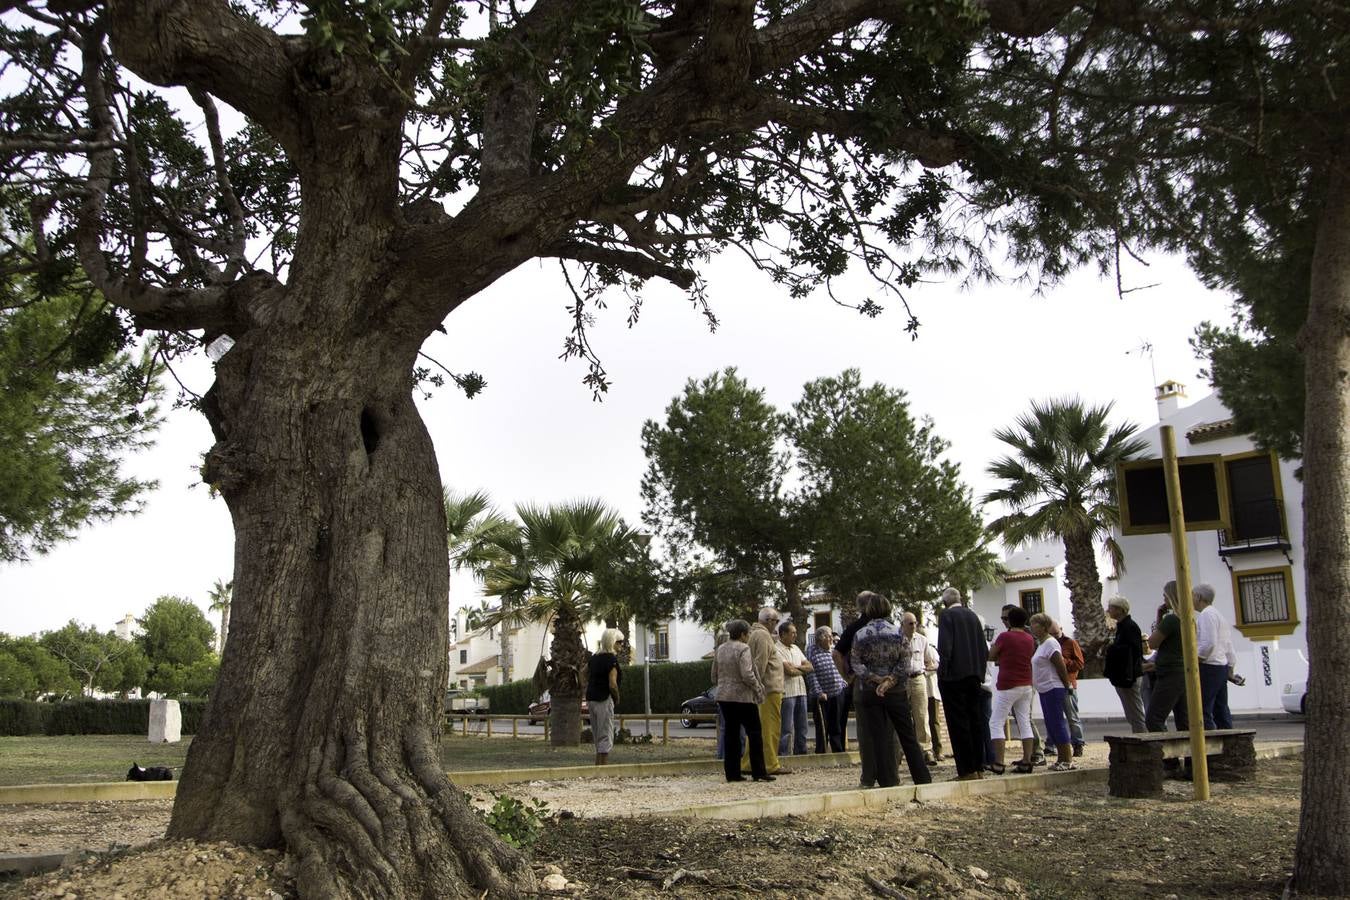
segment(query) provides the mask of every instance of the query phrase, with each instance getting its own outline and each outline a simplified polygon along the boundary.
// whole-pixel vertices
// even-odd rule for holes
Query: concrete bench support
[[[1157,797],[1163,794],[1164,760],[1188,758],[1191,752],[1189,732],[1155,732],[1104,736],[1110,748],[1109,765],[1109,790],[1111,796],[1127,798],[1144,798]],[[1209,776],[1212,781],[1244,781],[1253,779],[1256,759],[1254,742],[1255,730],[1228,729],[1206,731],[1206,754],[1209,759]]]

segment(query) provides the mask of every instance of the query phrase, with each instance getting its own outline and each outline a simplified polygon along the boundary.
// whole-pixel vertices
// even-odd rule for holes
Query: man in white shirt
[[[805,675],[814,671],[813,667],[796,643],[797,629],[792,622],[784,622],[778,626],[779,640],[774,647],[784,672],[784,686],[781,704],[781,729],[778,747],[779,756],[787,755],[790,749],[793,755],[803,755],[807,753],[807,704]]]
[[[909,705],[917,739],[920,745],[926,748],[930,745],[930,732],[928,714],[928,695],[926,673],[937,669],[936,656],[925,635],[917,631],[917,618],[913,613],[905,612],[902,617],[902,630],[909,644],[910,654],[907,663],[907,674],[906,685]],[[925,762],[930,766],[938,765],[938,760],[930,749],[925,749]]]
[[[1227,700],[1228,671],[1234,657],[1229,626],[1214,606],[1215,590],[1211,585],[1202,583],[1195,586],[1192,592],[1193,604],[1196,611],[1197,644],[1204,727],[1208,729],[1233,727]]]

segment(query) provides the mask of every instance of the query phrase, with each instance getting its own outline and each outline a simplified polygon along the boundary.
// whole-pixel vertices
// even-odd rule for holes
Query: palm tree
[[[1001,457],[986,469],[1004,485],[984,496],[984,502],[1002,502],[1013,511],[991,523],[989,528],[1010,550],[1035,540],[1058,539],[1063,542],[1068,586],[1076,634],[1092,669],[1107,638],[1106,618],[1101,602],[1101,585],[1096,560],[1096,543],[1100,539],[1117,575],[1124,571],[1123,554],[1111,531],[1119,522],[1115,474],[1117,464],[1145,450],[1148,443],[1133,436],[1138,428],[1130,422],[1112,428],[1107,421],[1113,405],[1087,407],[1079,397],[1068,397],[1033,403],[1030,412],[1019,417],[1013,427],[996,430],[995,436],[1016,451],[1013,455]]]
[[[585,500],[541,508],[524,504],[516,509],[522,525],[497,543],[501,556],[484,571],[485,594],[500,598],[503,605],[487,621],[505,627],[532,622],[552,623],[551,658],[547,664],[547,678],[551,701],[550,720],[553,746],[577,745],[580,737],[580,710],[586,652],[582,637],[584,626],[597,616],[596,568],[617,555],[614,548],[637,537],[615,513],[598,500]]]
[[[208,596],[210,601],[209,610],[220,614],[220,627],[217,642],[217,654],[222,656],[228,635],[232,594],[233,581],[226,582],[222,579],[217,579]]]
[[[500,554],[495,541],[516,529],[515,524],[494,509],[488,496],[479,490],[465,495],[443,488],[443,502],[446,519],[447,545],[451,569],[455,571],[468,570],[481,580],[484,571]],[[500,635],[499,659],[505,681],[509,678],[511,650],[507,628],[502,628]],[[483,609],[471,611],[469,630],[477,629],[490,611],[484,603]]]

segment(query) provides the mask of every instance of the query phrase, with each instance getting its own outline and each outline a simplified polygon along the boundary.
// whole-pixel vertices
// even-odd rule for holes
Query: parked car
[[[527,712],[529,724],[534,725],[541,724],[548,719],[551,711],[551,699],[541,699],[530,705]],[[589,722],[589,710],[586,698],[581,699],[581,717],[583,722]]]
[[[1306,680],[1297,682],[1287,683],[1283,686],[1283,690],[1281,698],[1283,707],[1291,714],[1304,715],[1306,711],[1307,681]]]
[[[681,725],[686,728],[694,728],[701,724],[698,720],[690,718],[695,715],[717,714],[716,695],[716,687],[712,687],[695,697],[685,701],[681,705]]]

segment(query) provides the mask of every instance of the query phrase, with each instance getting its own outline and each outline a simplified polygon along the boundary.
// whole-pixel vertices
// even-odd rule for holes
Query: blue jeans
[[[1199,667],[1204,728],[1208,729],[1233,727],[1227,701],[1227,666],[1202,663]]]
[[[787,755],[789,746],[789,740],[792,740],[792,755],[802,755],[807,753],[807,729],[808,715],[805,695],[790,697],[783,697],[781,705],[782,713],[781,726],[778,751],[780,755]]]
[[[1072,745],[1081,746],[1085,744],[1085,738],[1079,713],[1078,697],[1075,689],[1069,687],[1065,693],[1063,703],[1063,712],[1069,729]]]

